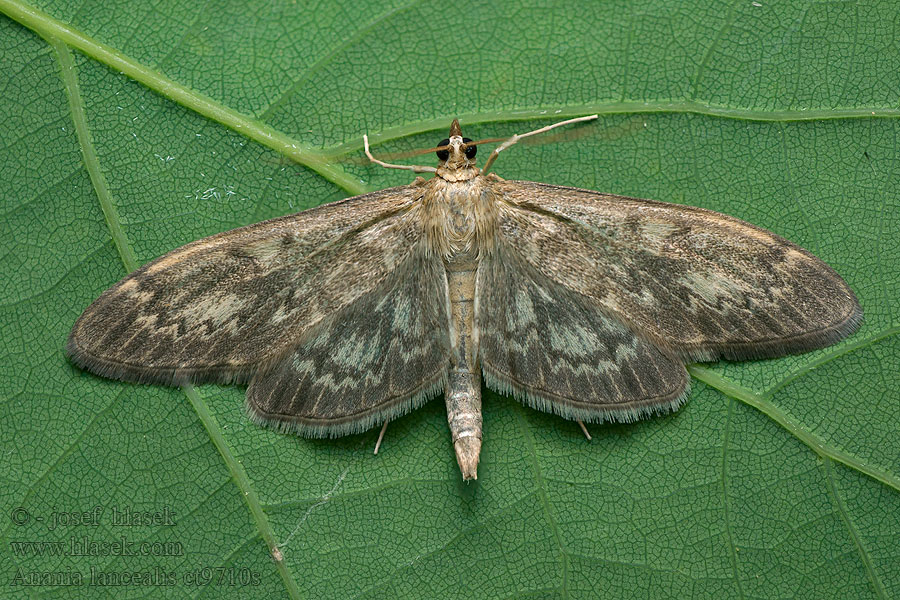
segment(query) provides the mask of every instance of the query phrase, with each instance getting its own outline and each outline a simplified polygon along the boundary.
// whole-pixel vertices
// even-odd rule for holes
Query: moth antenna
[[[535,130],[522,134],[515,134],[504,142],[493,151],[490,155],[482,170],[482,174],[486,174],[493,163],[501,151],[505,150],[519,141],[523,138],[542,133],[561,126],[598,119],[598,114],[588,116],[580,117],[566,120]]]
[[[592,437],[590,434],[583,421],[579,420],[577,420],[577,422],[586,437],[588,441],[592,441]]]
[[[436,174],[437,170],[435,167],[416,165],[402,165],[387,163],[377,159],[371,154],[367,135],[365,133],[363,137],[364,143],[364,148],[366,156],[370,159],[370,161],[382,167],[405,170],[410,170],[417,173],[422,173],[427,172]]]
[[[402,152],[388,153],[383,155],[389,158],[407,158],[427,154],[431,154],[443,150],[449,150],[450,146],[446,145],[444,146],[439,146],[432,148],[413,150]],[[463,146],[466,147],[473,144],[470,143]]]
[[[386,420],[383,425],[380,431],[374,450],[374,454],[377,455],[379,449],[386,431],[389,421]]]
[[[449,150],[451,146],[449,145],[444,145],[431,148],[384,154],[383,155],[390,158],[407,158],[420,155],[435,153],[444,150]],[[486,138],[484,139],[467,142],[462,145],[463,149],[482,144],[501,142],[505,141],[509,138]]]
[[[463,148],[467,148],[473,146],[477,146],[483,144],[501,142],[505,141],[509,138],[486,138],[478,140],[467,142],[463,144]]]

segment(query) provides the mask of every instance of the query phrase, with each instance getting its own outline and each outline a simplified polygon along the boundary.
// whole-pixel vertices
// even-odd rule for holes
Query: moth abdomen
[[[448,376],[447,387],[445,391],[448,423],[458,463],[464,480],[477,479],[477,470],[482,440],[481,383],[480,374],[466,369],[451,368]]]
[[[457,458],[464,480],[477,479],[477,470],[482,438],[481,387],[480,369],[478,365],[478,337],[474,316],[476,293],[476,275],[479,265],[476,250],[470,250],[455,254],[446,262],[452,338],[448,380],[445,396],[448,422]]]

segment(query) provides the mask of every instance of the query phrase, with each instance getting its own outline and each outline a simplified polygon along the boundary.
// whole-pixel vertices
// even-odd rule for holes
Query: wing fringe
[[[515,385],[511,379],[483,365],[482,370],[485,384],[491,389],[498,393],[511,396],[518,401],[533,409],[557,415],[568,420],[579,420],[591,423],[613,422],[630,423],[652,416],[656,416],[675,412],[685,404],[690,394],[690,378],[685,376],[684,385],[669,395],[645,399],[620,405],[599,405],[595,403],[580,403],[570,398],[562,397],[545,390],[539,391]]]
[[[79,346],[73,329],[66,346],[65,354],[72,363],[80,369],[102,377],[131,383],[164,385],[175,387],[188,384],[216,383],[225,384],[246,384],[259,367],[255,364],[242,369],[231,366],[192,368],[162,367],[150,367],[108,359],[91,354]]]
[[[384,422],[393,420],[419,408],[442,392],[446,386],[447,374],[443,370],[435,379],[423,383],[422,387],[409,395],[395,399],[369,410],[337,419],[314,419],[298,417],[294,415],[283,415],[263,412],[254,405],[248,393],[245,397],[244,407],[246,416],[255,423],[285,433],[297,434],[309,438],[335,438],[364,432]]]
[[[721,359],[737,361],[770,359],[795,354],[801,354],[831,346],[856,333],[864,322],[864,315],[861,307],[855,298],[851,309],[843,320],[816,331],[808,331],[794,336],[742,343],[707,343],[702,347],[680,346],[667,344],[665,339],[650,338],[645,332],[638,331],[637,335],[642,335],[652,343],[669,353],[689,362],[713,362]]]

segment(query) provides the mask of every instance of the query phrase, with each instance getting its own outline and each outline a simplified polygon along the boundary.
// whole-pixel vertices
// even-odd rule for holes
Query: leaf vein
[[[723,505],[723,515],[730,560],[734,580],[740,598],[746,598],[740,579],[737,561],[737,551],[734,540],[731,523],[730,506],[728,496],[728,465],[727,460],[734,405],[734,399],[729,399],[725,425],[724,429],[722,443],[721,486]]]
[[[900,476],[879,465],[871,465],[863,459],[843,450],[824,440],[820,437],[807,430],[790,415],[775,405],[766,397],[728,381],[720,374],[709,368],[695,364],[687,367],[692,376],[726,395],[737,399],[758,410],[781,426],[822,457],[829,457],[873,478],[900,492]]]
[[[56,52],[60,65],[62,78],[69,101],[69,106],[81,150],[84,163],[97,196],[114,244],[127,270],[132,272],[138,265],[134,252],[122,227],[118,212],[107,183],[103,175],[90,132],[78,83],[76,69],[71,51],[61,40],[50,38],[49,42]]]
[[[888,596],[881,581],[876,572],[870,556],[864,545],[859,533],[852,521],[834,480],[834,473],[831,460],[826,457],[823,461],[823,468],[825,472],[828,489],[834,500],[841,518],[845,524],[851,539],[865,568],[866,572],[878,598],[887,600]]]
[[[264,121],[270,118],[299,88],[301,84],[309,79],[328,64],[342,51],[348,48],[389,18],[412,8],[417,5],[422,3],[422,0],[416,0],[404,6],[396,7],[377,17],[372,20],[312,64],[295,80],[288,86],[286,90],[259,115],[260,119]]]
[[[532,431],[525,421],[523,414],[524,409],[523,405],[517,405],[516,416],[525,441],[527,452],[532,468],[539,499],[544,513],[553,535],[554,540],[559,550],[562,570],[560,590],[564,599],[569,597],[567,585],[568,581],[568,567],[569,557],[562,543],[561,537],[556,519],[553,514],[547,494],[545,482],[539,464]]]

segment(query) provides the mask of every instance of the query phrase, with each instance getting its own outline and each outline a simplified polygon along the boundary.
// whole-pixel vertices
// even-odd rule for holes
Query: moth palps
[[[857,331],[863,314],[853,292],[834,270],[804,249],[764,229],[710,210],[526,181],[507,181],[486,172],[498,152],[525,136],[514,136],[494,150],[483,171],[474,166],[477,143],[463,137],[457,120],[437,148],[438,168],[391,165],[367,156],[383,166],[435,173],[434,178],[355,197],[215,235],[183,246],[139,268],[106,291],[76,320],[66,350],[73,363],[100,375],[128,381],[174,385],[205,382],[249,382],[245,404],[253,420],[311,437],[340,436],[362,431],[407,413],[443,391],[455,453],[464,479],[475,479],[482,438],[481,383],[537,409],[582,422],[629,421],[679,408],[689,391],[685,362],[773,357],[825,347]]]

